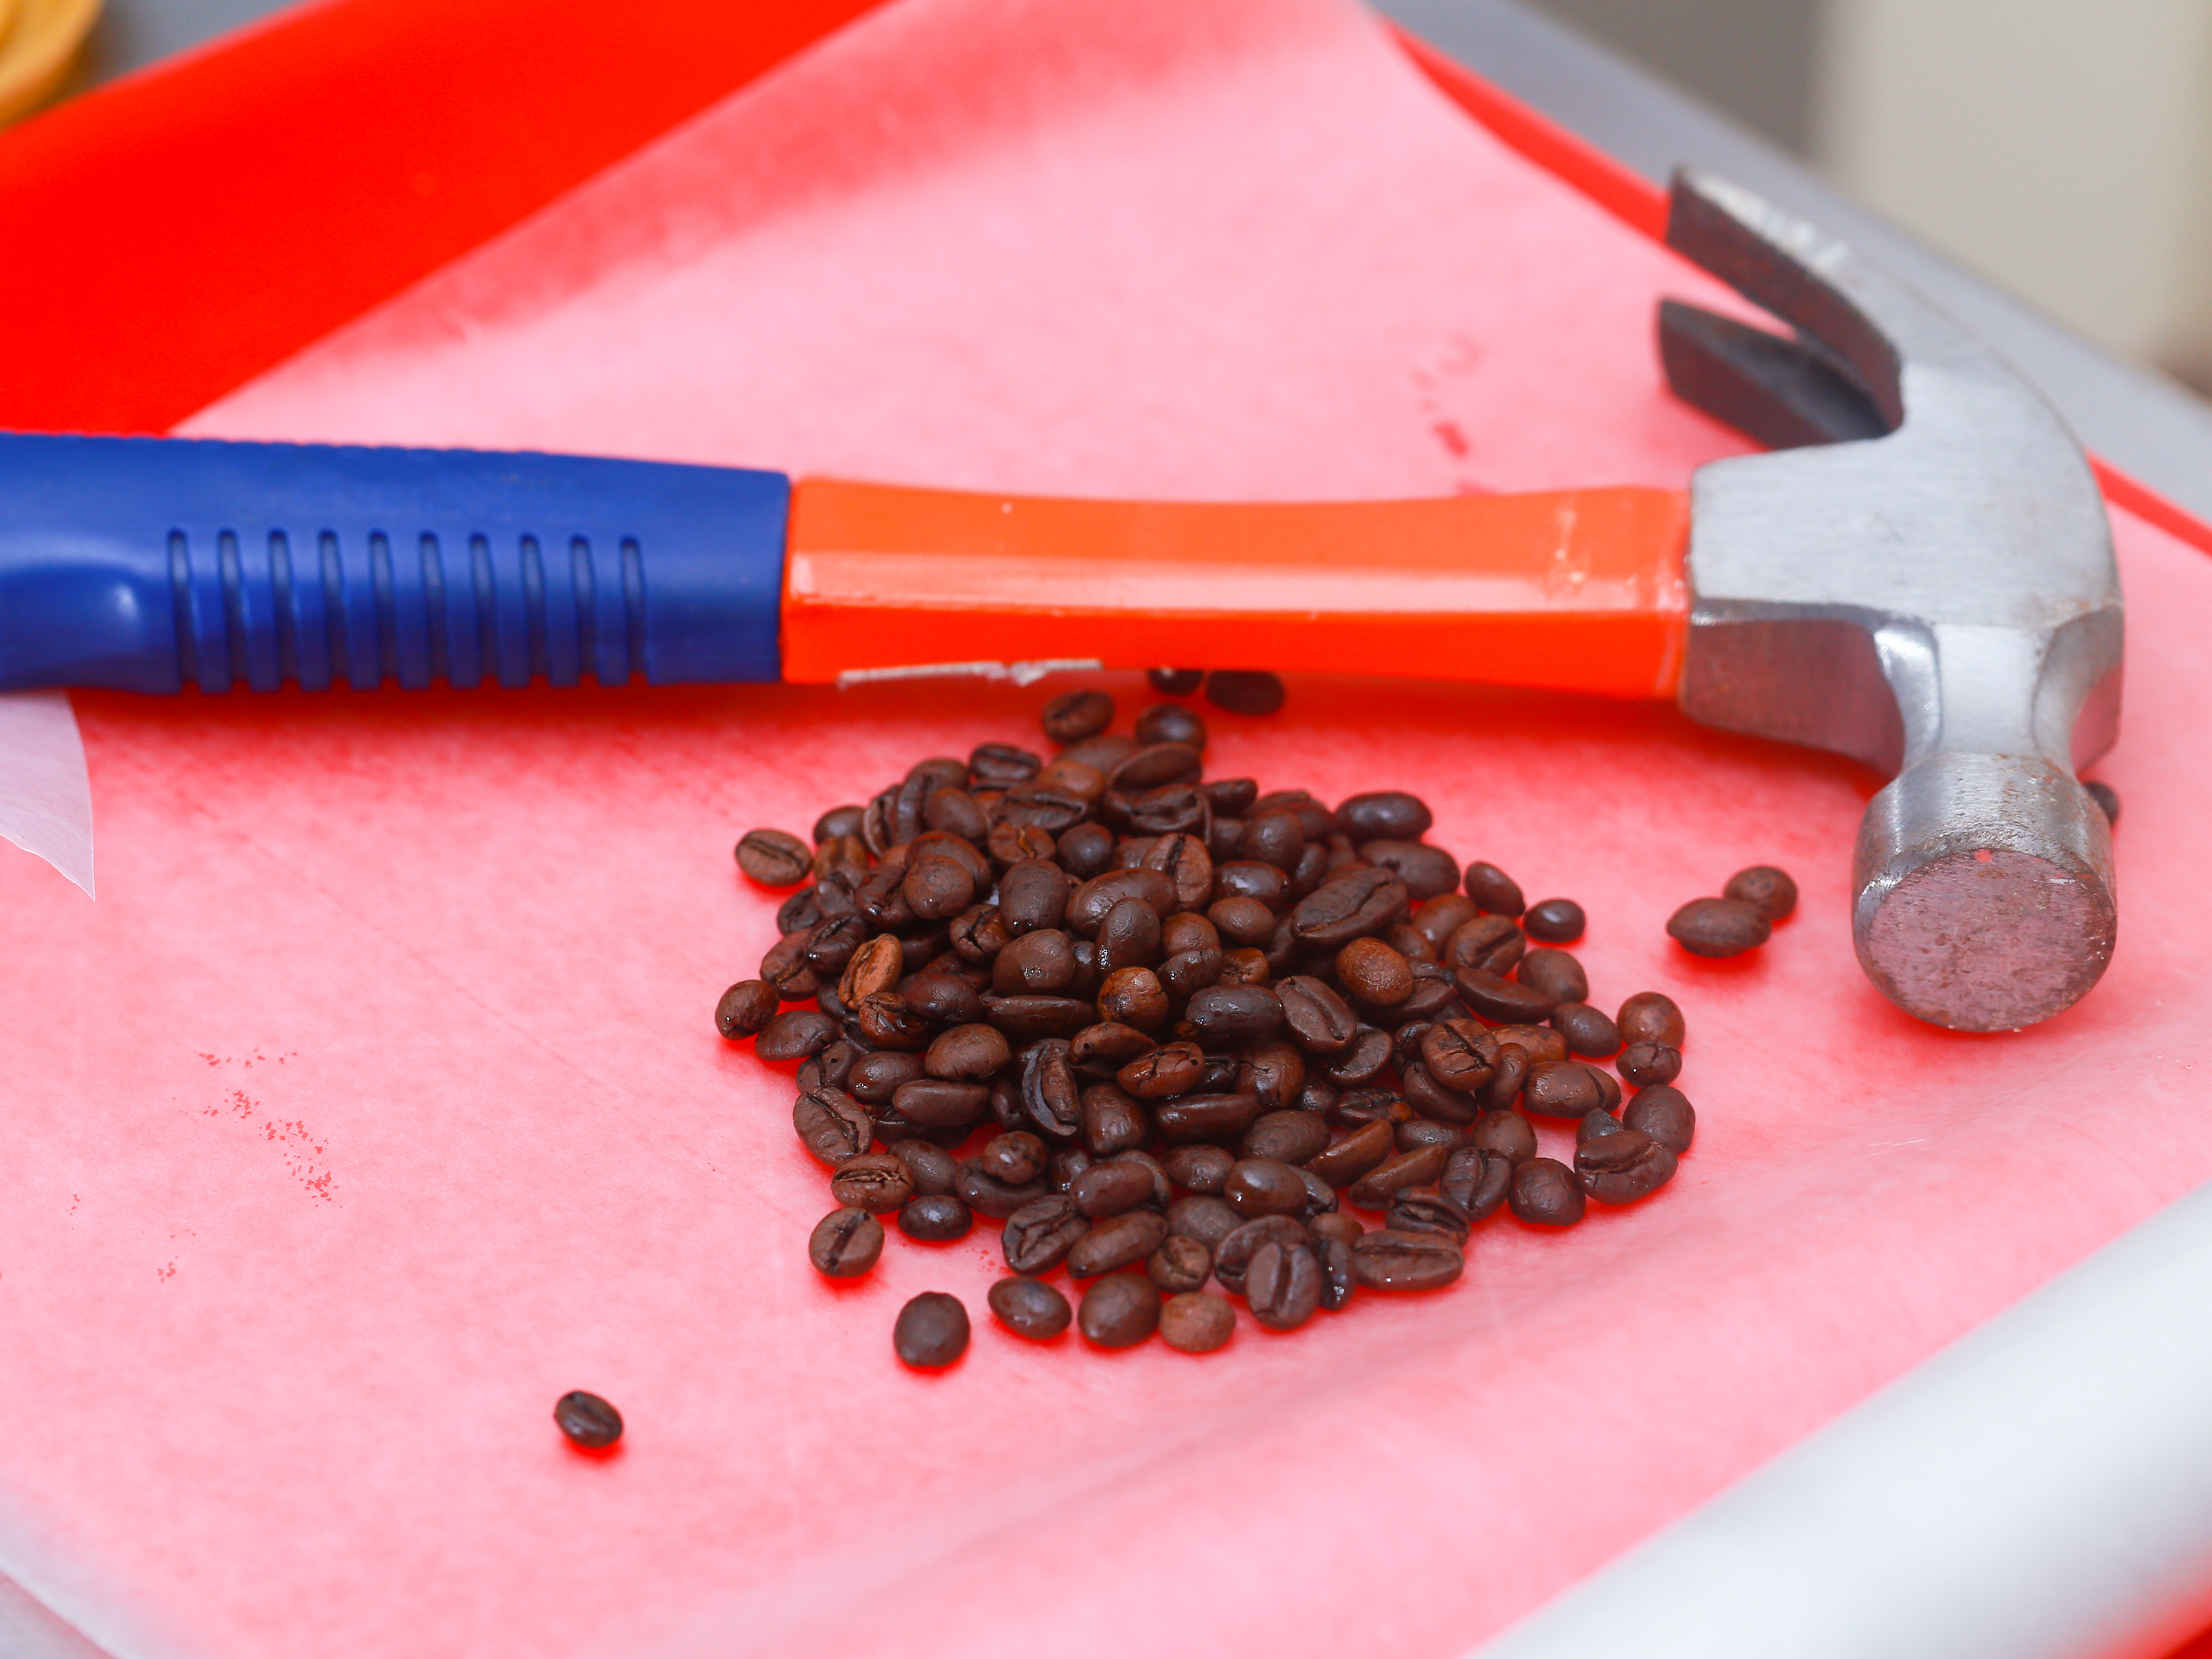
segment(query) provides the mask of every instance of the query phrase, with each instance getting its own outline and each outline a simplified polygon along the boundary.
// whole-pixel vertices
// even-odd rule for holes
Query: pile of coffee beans
[[[719,1033],[798,1072],[793,1127],[825,1171],[832,1204],[807,1246],[814,1267],[833,1279],[869,1273],[892,1226],[924,1244],[963,1237],[980,1215],[999,1223],[1008,1273],[988,1293],[990,1312],[1011,1333],[1048,1341],[1073,1324],[1093,1346],[1218,1349],[1235,1331],[1234,1295],[1264,1328],[1287,1332],[1363,1293],[1437,1291],[1460,1277],[1471,1231],[1502,1210],[1542,1228],[1575,1225],[1590,1204],[1630,1204],[1666,1184],[1690,1146],[1696,1117],[1678,1086],[1685,1021],[1669,997],[1642,991],[1606,1012],[1567,945],[1584,931],[1583,908],[1566,897],[1529,902],[1504,871],[1430,844],[1431,809],[1413,794],[1382,789],[1327,805],[1304,790],[1204,775],[1205,721],[1184,703],[1157,703],[1118,736],[1112,698],[1088,689],[1054,698],[1042,712],[1056,757],[988,743],[964,759],[927,757],[866,802],[823,812],[809,842],[774,829],[747,832],[736,859],[755,881],[793,887],[758,977],[730,987],[715,1010]],[[969,1316],[956,1297],[930,1291],[900,1312],[893,1347],[912,1366],[950,1364],[967,1346]],[[1577,1124],[1573,1163],[1541,1156],[1532,1118]]]
[[[1760,865],[1740,871],[1726,883],[1722,897],[1693,899],[1679,908],[1668,921],[1666,930],[1686,951],[1711,959],[1734,957],[1767,943],[1773,924],[1788,917],[1795,910],[1798,896],[1795,882],[1784,870]]]

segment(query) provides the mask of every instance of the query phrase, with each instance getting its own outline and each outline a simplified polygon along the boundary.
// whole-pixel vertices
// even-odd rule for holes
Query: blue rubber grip
[[[0,434],[0,690],[95,685],[149,692],[251,689],[404,686],[600,683],[773,681],[779,678],[778,621],[790,483],[775,472],[530,453]]]

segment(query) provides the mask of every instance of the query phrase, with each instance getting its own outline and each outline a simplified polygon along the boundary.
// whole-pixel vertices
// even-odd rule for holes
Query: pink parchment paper
[[[1449,689],[1300,681],[1277,717],[1214,716],[1213,769],[1338,795],[1390,783],[1434,804],[1438,842],[1589,908],[1584,957],[1601,1001],[1656,986],[1684,1002],[1698,1145],[1664,1194],[1558,1237],[1488,1223],[1452,1291],[1356,1305],[1288,1339],[1246,1328],[1216,1357],[1022,1346],[982,1314],[996,1229],[945,1248],[894,1243],[868,1280],[833,1289],[806,1267],[802,1242],[827,1193],[788,1127],[789,1082],[712,1035],[711,1003],[772,941],[775,901],[733,872],[733,835],[864,796],[919,756],[1027,735],[1054,684],[81,700],[102,828],[102,902],[88,907],[22,860],[0,862],[20,948],[0,960],[9,1156],[0,1162],[0,1380],[19,1417],[0,1467],[0,1565],[117,1653],[154,1659],[754,1655],[1455,1654],[2210,1174],[2197,961],[2212,910],[2194,855],[2212,786],[2197,753],[2212,565],[2125,517],[2117,525],[2133,615],[2119,842],[2127,923],[2107,981],[2077,1011],[2016,1037],[1948,1036],[1911,1024],[1862,981],[1846,935],[1847,849],[1874,780],[1837,761],[1698,730],[1667,708]],[[1684,479],[1737,441],[1665,397],[1651,356],[1653,299],[1710,287],[1490,139],[1432,94],[1366,15],[1328,0],[902,0],[193,422],[200,434],[548,447],[1024,489],[1302,497]],[[1804,905],[1755,957],[1698,963],[1663,939],[1668,911],[1753,860],[1792,867]],[[898,1304],[925,1287],[960,1293],[978,1322],[970,1354],[942,1376],[898,1369],[887,1337]],[[617,1456],[586,1459],[553,1433],[551,1401],[578,1386],[617,1401],[631,1425]]]

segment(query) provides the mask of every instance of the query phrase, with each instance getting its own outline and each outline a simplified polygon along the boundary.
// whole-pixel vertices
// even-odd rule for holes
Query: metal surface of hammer
[[[1896,775],[1869,811],[1859,844],[1854,937],[1873,982],[1919,1018],[1971,1030],[2021,1026],[2069,1006],[2103,972],[2116,925],[2107,825],[2073,773],[2111,743],[2118,715],[2122,612],[2102,501],[2081,451],[2034,391],[1957,325],[1832,242],[1715,179],[1677,179],[1669,242],[1800,331],[1794,342],[1675,304],[1662,307],[1662,357],[1682,396],[1790,453],[1721,460],[1698,470],[1690,495],[1636,487],[1406,501],[1239,504],[1053,500],[786,478],[773,472],[543,455],[179,441],[0,436],[0,689],[97,684],[145,691],[431,685],[831,679],[1058,665],[1138,668],[1198,659],[1232,636],[1249,665],[1669,696],[1708,723],[1836,750]]]

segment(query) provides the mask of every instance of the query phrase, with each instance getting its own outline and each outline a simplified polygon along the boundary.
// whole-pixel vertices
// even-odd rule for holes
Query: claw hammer
[[[1661,356],[1677,393],[1782,451],[1701,466],[1687,495],[1638,487],[1407,501],[1242,504],[1046,500],[811,480],[756,471],[534,454],[13,434],[0,437],[0,690],[98,685],[152,692],[401,684],[828,680],[1030,661],[1139,669],[1197,658],[1232,629],[1250,667],[1474,681],[1678,700],[1709,724],[1843,752],[1893,775],[1866,811],[1855,854],[1854,942],[1872,982],[1918,1018],[1966,1030],[2018,1028],[2072,1006],[2103,973],[2117,928],[2109,827],[2075,776],[2116,735],[2122,650],[2122,603],[2102,500],[2080,447],[2039,394],[1967,331],[1834,241],[1716,178],[1685,173],[1673,186],[1668,242],[1797,331],[1788,338],[1670,301],[1661,308]]]

